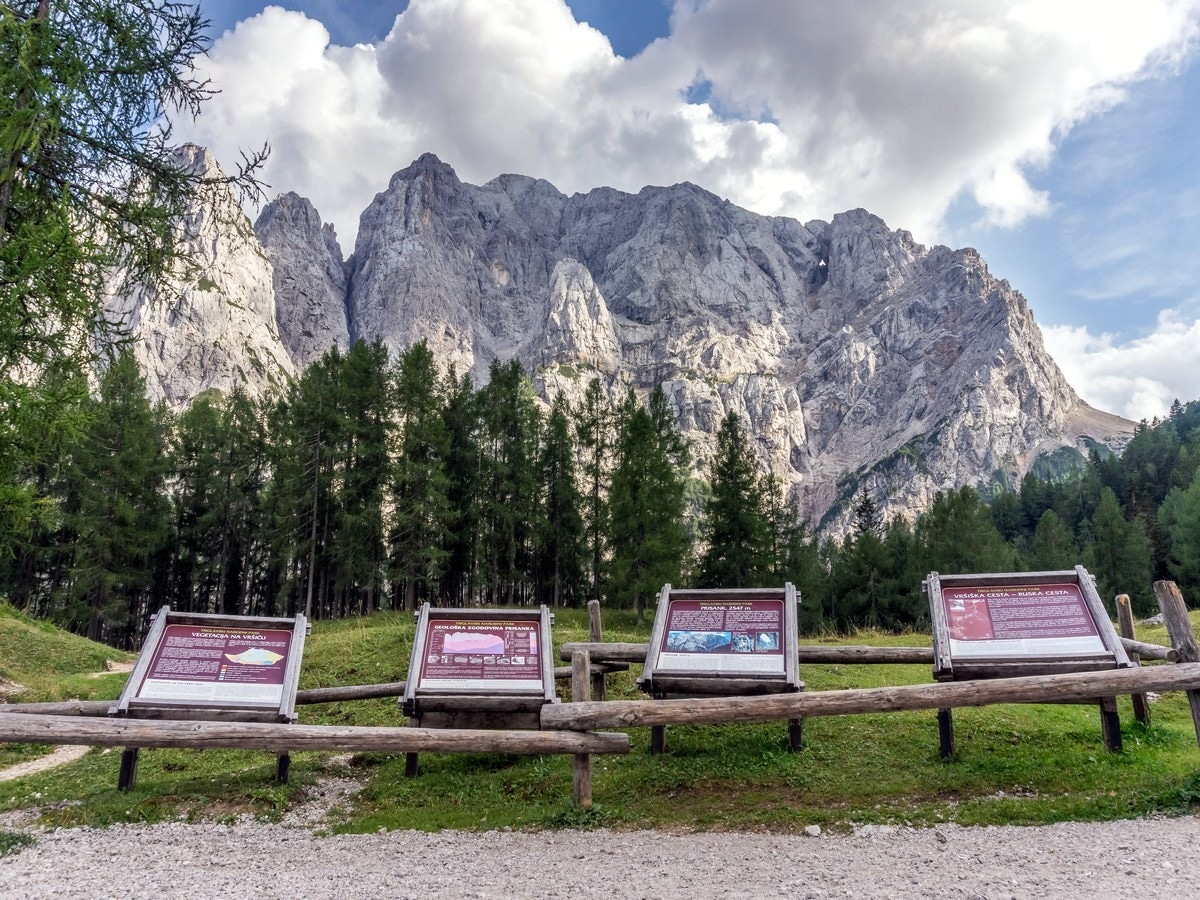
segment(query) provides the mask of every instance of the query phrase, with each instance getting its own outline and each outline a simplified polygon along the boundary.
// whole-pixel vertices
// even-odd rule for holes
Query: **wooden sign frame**
[[[163,606],[154,618],[122,694],[108,715],[118,717],[199,721],[295,723],[295,705],[305,640],[310,628],[304,615],[285,617],[233,616],[172,611],[169,606]],[[271,665],[271,654],[284,657],[278,697],[255,698],[247,691],[237,698],[238,669],[252,681],[253,665]],[[212,685],[208,697],[188,696],[186,686],[175,696],[143,691],[151,675],[172,670],[176,673],[155,681],[192,686],[194,695],[203,693],[202,684]],[[250,634],[236,646],[256,642],[265,646],[242,651],[249,655],[242,661],[221,652],[220,638],[235,638],[241,633],[264,633],[261,641],[254,642]],[[124,791],[132,787],[136,777],[138,748],[127,748],[123,754],[118,788]],[[276,778],[286,783],[290,757],[279,753]],[[211,672],[202,672],[215,652],[219,654],[213,662],[224,669],[214,681]],[[185,630],[211,630],[211,637],[196,636],[190,640],[181,634]],[[189,656],[202,656],[202,661],[189,667],[198,674],[188,680]],[[169,654],[179,664],[169,668],[164,661]],[[287,634],[287,648],[278,647],[280,635]],[[228,697],[221,697],[221,684],[228,685]],[[203,641],[208,645],[196,650],[191,645]],[[179,646],[167,648],[172,641]]]
[[[399,698],[399,706],[414,727],[447,728],[482,728],[540,729],[540,711],[545,704],[557,702],[555,684],[551,628],[552,616],[548,607],[508,609],[433,608],[427,601],[419,611],[404,694]],[[502,646],[510,650],[512,641],[527,646],[529,640],[520,634],[536,635],[537,678],[491,678],[487,673],[500,670],[508,661],[520,656],[522,667],[531,668],[530,654],[497,652]],[[416,775],[417,753],[407,754],[406,775]],[[462,642],[453,653],[444,653],[449,637]],[[481,637],[476,645],[471,642],[471,632]],[[523,682],[516,686],[504,685],[505,680]]]
[[[1074,569],[1038,572],[943,575],[932,571],[922,586],[930,602],[934,657],[933,677],[940,682],[1111,670],[1133,666],[1099,595],[1093,577],[1079,564]],[[947,605],[960,596],[979,604],[988,614],[990,631],[956,641]],[[1114,698],[1098,698],[1104,742],[1110,750],[1120,750],[1121,736]],[[938,710],[942,756],[953,754],[953,733],[949,709]],[[991,621],[998,611],[1018,624],[997,638]],[[1084,610],[1092,630],[1084,635]]]
[[[640,689],[658,699],[773,694],[803,691],[804,685],[799,676],[798,653],[798,596],[793,584],[787,583],[781,588],[723,589],[677,589],[666,583],[658,596],[655,620],[642,673],[637,683]],[[725,623],[729,608],[747,607],[750,617],[762,619],[766,611],[754,608],[769,603],[781,603],[776,629],[768,626],[768,633],[775,630],[781,664],[776,671],[769,671],[753,646],[747,646],[744,658],[734,650],[733,641],[748,638],[755,626],[746,625],[746,633],[718,632],[729,635],[730,651],[714,653],[686,651],[682,654],[673,653],[668,645],[674,604],[680,604],[679,612],[692,612],[691,608],[683,610],[683,604],[714,606],[713,622],[719,617]],[[798,750],[801,742],[801,719],[789,721],[789,747]],[[665,728],[655,725],[652,729],[652,752],[665,750]],[[683,664],[684,656],[694,658]]]

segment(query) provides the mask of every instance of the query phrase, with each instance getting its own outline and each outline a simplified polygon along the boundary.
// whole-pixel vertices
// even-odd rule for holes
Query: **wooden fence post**
[[[594,599],[589,601],[587,605],[589,624],[589,642],[598,643],[603,642],[600,604],[599,600]],[[606,677],[604,672],[599,672],[591,675],[591,698],[603,702],[606,698]]]
[[[1171,642],[1179,654],[1179,663],[1200,662],[1200,652],[1184,599],[1176,584],[1171,581],[1157,581],[1153,586]],[[1198,743],[1200,745],[1200,690],[1186,690],[1191,710]]]
[[[1121,594],[1116,597],[1119,633],[1123,639],[1136,640],[1134,623],[1129,596],[1125,594]],[[1131,697],[1134,714],[1137,721],[1145,726],[1149,726],[1151,719],[1150,709],[1146,694],[1142,693],[1133,693]],[[1136,665],[1140,665],[1140,655],[1126,646],[1126,651],[1131,661]]]
[[[591,754],[581,753],[573,756],[573,798],[576,806],[589,810],[592,805],[592,773]],[[590,654],[586,651],[577,651],[572,654],[572,702],[585,702],[591,699],[589,679],[590,671]]]

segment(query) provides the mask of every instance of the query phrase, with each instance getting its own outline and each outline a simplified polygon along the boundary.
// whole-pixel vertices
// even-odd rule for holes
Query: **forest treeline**
[[[800,592],[802,630],[927,627],[928,605],[920,586],[926,574],[1089,567],[1108,603],[1119,592],[1130,593],[1138,611],[1150,611],[1154,578],[1175,578],[1186,593],[1200,586],[1200,404],[1175,405],[1166,421],[1142,424],[1123,455],[1097,455],[1056,480],[1027,475],[1018,489],[984,499],[971,487],[943,492],[915,523],[881,520],[878,503],[863,491],[854,500],[854,528],[843,539],[819,539],[774,477],[763,475],[744,424],[732,413],[720,423],[715,457],[700,478],[692,474],[691,456],[662,390],[610,399],[595,378],[573,405],[561,395],[541,405],[518,362],[494,363],[486,386],[441,369],[423,342],[392,359],[382,345],[359,343],[345,351],[331,350],[299,378],[261,401],[240,393],[206,392],[177,414],[150,402],[138,366],[127,353],[115,357],[90,395],[65,389],[81,425],[13,475],[40,500],[28,528],[6,533],[0,553],[0,594],[16,607],[92,638],[127,647],[138,645],[150,615],[164,604],[183,611],[332,618],[419,605],[580,605],[591,599],[641,611],[664,584],[725,587],[794,583]]]

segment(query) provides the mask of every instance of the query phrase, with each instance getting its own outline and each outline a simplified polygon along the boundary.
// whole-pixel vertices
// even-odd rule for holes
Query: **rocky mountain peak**
[[[272,283],[276,300],[276,316],[280,337],[293,364],[300,372],[334,346],[344,350],[351,344],[346,306],[349,275],[333,226],[324,223],[309,200],[290,192],[281,195],[263,208],[254,226],[255,233],[270,257],[279,263],[273,267]]]
[[[142,287],[127,293],[113,293],[105,299],[107,315],[133,338],[132,350],[142,367],[151,397],[179,407],[202,392],[213,388],[227,392],[239,384],[256,394],[295,375],[296,369],[279,340],[272,264],[230,189],[217,184],[203,202],[197,202],[178,225],[182,253],[168,279],[156,288]],[[219,179],[224,175],[207,149],[188,144],[181,149],[183,163],[199,173]]]
[[[329,348],[357,339],[380,340],[396,353],[423,338],[441,363],[484,382],[491,360],[520,358],[543,396],[580,397],[593,376],[615,395],[663,386],[702,467],[712,453],[718,423],[731,410],[744,418],[765,467],[781,479],[812,522],[834,532],[847,527],[854,495],[865,485],[887,514],[913,515],[928,506],[937,491],[972,482],[986,489],[1000,477],[1015,483],[1044,451],[1120,443],[1133,426],[1083,405],[1048,355],[1024,297],[991,274],[978,252],[925,246],[861,208],[810,222],[756,215],[691,184],[646,188],[634,195],[606,187],[569,197],[544,180],[509,173],[476,187],[431,153],[397,172],[362,214],[354,254],[345,264],[332,230],[305,199],[285,193],[262,211],[254,243],[273,265],[252,262],[253,250],[223,243],[221,266],[252,270],[270,281],[271,316],[262,300],[247,298],[293,369],[301,369]]]

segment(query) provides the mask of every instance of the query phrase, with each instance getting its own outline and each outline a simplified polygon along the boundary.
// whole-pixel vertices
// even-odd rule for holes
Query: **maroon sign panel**
[[[783,673],[785,663],[783,651],[784,605],[782,600],[671,599],[669,603],[665,630],[659,650],[658,669],[665,671],[735,673]]]
[[[149,667],[136,695],[136,699],[246,702],[278,704],[281,699],[292,635],[290,630],[171,624],[166,626],[154,651]]]
[[[1079,586],[1072,583],[1016,586],[943,587],[941,594],[953,656],[1031,655],[1087,655],[1105,653],[1105,647]]]
[[[430,619],[424,645],[415,651],[422,654],[419,684],[420,689],[477,689],[484,681],[492,689],[506,691],[541,690],[543,685],[539,636],[540,622],[535,620],[504,620]]]

